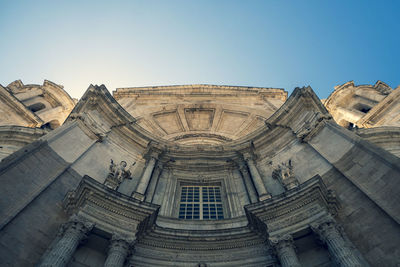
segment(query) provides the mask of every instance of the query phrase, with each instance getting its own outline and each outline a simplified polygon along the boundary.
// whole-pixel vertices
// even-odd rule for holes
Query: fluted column
[[[245,162],[241,161],[240,163],[239,161],[239,168],[243,178],[248,194],[249,195],[250,203],[254,203],[258,202],[257,195],[252,181],[251,180],[250,174],[249,174],[247,166]]]
[[[129,250],[133,242],[133,240],[118,234],[114,234],[110,242],[110,245],[106,260],[104,264],[104,267],[120,267],[124,266],[124,263],[129,253]]]
[[[270,242],[274,249],[279,259],[280,263],[282,267],[300,267],[301,265],[299,261],[295,250],[295,246],[291,235],[286,235],[285,236],[276,238],[270,238]]]
[[[358,257],[354,253],[352,249],[350,244],[343,238],[342,234],[338,231],[338,226],[335,221],[331,219],[318,224],[313,224],[311,227],[312,229],[327,246],[330,254],[338,266],[344,267],[357,266],[362,266],[362,263]]]
[[[145,193],[154,169],[157,159],[156,160],[157,155],[153,154],[151,155],[150,155],[148,163],[142,176],[137,187],[136,192],[141,194],[142,195],[146,194]]]
[[[163,165],[159,160],[153,172],[148,189],[146,195],[146,201],[148,202],[152,202],[153,197],[158,183],[158,181],[163,169]]]
[[[94,224],[82,221],[77,218],[72,218],[71,220],[61,226],[60,233],[62,235],[58,242],[54,246],[38,266],[42,267],[46,266],[59,267],[66,266],[70,260],[76,249],[81,241],[85,238],[87,233],[90,232]]]
[[[267,191],[260,175],[253,158],[250,154],[245,154],[244,157],[245,161],[246,161],[250,171],[251,176],[252,176],[254,184],[258,193],[259,199],[261,201],[266,199],[271,198],[271,196]]]

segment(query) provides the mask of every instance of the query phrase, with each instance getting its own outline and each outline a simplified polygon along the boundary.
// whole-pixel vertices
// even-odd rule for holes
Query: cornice
[[[68,192],[64,198],[63,203],[65,210],[68,214],[77,214],[105,228],[102,230],[113,229],[122,229],[126,231],[136,231],[140,228],[147,228],[154,224],[155,218],[158,214],[159,206],[154,204],[140,201],[111,189],[88,176],[84,176],[77,188],[73,191]],[[122,221],[126,222],[125,224],[117,223]],[[98,216],[99,214],[104,216]]]
[[[14,126],[0,126],[0,143],[11,144],[19,144],[22,146],[30,143],[36,140],[40,137],[45,135],[49,132],[48,131],[43,129],[38,128],[34,128],[21,126],[17,126],[13,125]]]
[[[226,249],[241,248],[258,245],[266,245],[263,238],[253,232],[247,227],[234,228],[222,230],[214,229],[216,230],[203,230],[193,231],[169,229],[156,226],[142,238],[138,240],[138,245],[142,246],[163,248],[168,249],[172,249],[184,251],[187,250],[193,251],[202,250],[219,250]]]
[[[135,98],[141,95],[156,95],[175,96],[179,95],[192,96],[203,96],[207,95],[220,96],[227,96],[240,94],[247,95],[262,95],[265,97],[277,98],[285,101],[287,97],[287,93],[284,89],[274,88],[257,87],[235,86],[218,85],[200,84],[193,84],[191,85],[180,85],[162,86],[140,87],[117,88],[113,93],[114,98],[118,100],[124,98]]]
[[[260,228],[260,222],[264,223],[267,229],[269,235],[285,232],[289,233],[298,231],[308,227],[311,222],[325,216],[336,215],[339,206],[333,193],[327,189],[319,175],[317,175],[295,188],[266,200],[245,206],[246,214],[256,229]]]
[[[68,93],[62,88],[64,87],[48,80],[44,80],[43,85],[40,87],[48,94],[48,98],[49,97],[58,103],[58,105],[62,106],[66,109],[68,110],[72,110],[75,105],[75,103]]]

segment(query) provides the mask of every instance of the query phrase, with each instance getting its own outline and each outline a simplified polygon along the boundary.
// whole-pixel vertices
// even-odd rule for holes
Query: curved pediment
[[[98,86],[91,85],[70,115],[68,121],[79,120],[89,129],[88,134],[95,138],[101,139],[112,131],[118,134],[119,138],[124,146],[135,143],[145,150],[149,142],[163,150],[166,149],[176,157],[180,154],[194,153],[193,147],[201,155],[224,153],[228,151],[240,151],[249,147],[250,143],[257,145],[266,142],[273,142],[281,137],[283,133],[289,129],[299,138],[303,139],[315,129],[323,119],[329,118],[329,114],[310,87],[296,88],[289,98],[284,103],[282,99],[286,99],[286,92],[280,89],[273,89],[263,88],[255,90],[249,90],[255,98],[262,92],[272,91],[282,104],[276,111],[272,112],[272,108],[266,110],[253,108],[254,104],[243,107],[238,104],[239,99],[234,99],[226,104],[207,101],[202,96],[203,106],[199,103],[176,104],[175,109],[171,109],[172,105],[165,100],[164,106],[154,103],[150,106],[148,98],[142,102],[137,100],[142,96],[124,98],[128,93],[114,92],[115,98],[110,94],[104,85]],[[147,126],[143,121],[146,116],[157,122],[159,126]],[[142,111],[143,116],[136,119],[132,113]],[[146,113],[142,110],[158,109],[158,111]],[[259,114],[265,112],[264,116],[252,116],[251,112]],[[208,125],[213,125],[209,130],[203,129]],[[220,113],[217,121],[215,113]],[[236,126],[247,122],[246,126]],[[240,122],[240,116],[246,117]],[[163,132],[159,128],[169,129]],[[214,106],[218,111],[211,111]],[[147,101],[148,107],[142,103]],[[254,124],[254,119],[260,121]],[[215,94],[222,93],[216,90]],[[236,90],[241,94],[241,89]],[[245,94],[250,94],[245,89]],[[152,97],[154,94],[146,94]],[[231,133],[226,129],[232,129]],[[131,108],[137,106],[135,110]],[[208,120],[208,124],[204,120]]]

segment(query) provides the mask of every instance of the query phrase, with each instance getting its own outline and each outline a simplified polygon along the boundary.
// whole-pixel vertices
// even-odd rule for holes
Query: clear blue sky
[[[311,85],[321,98],[326,98],[336,85],[352,80],[357,84],[373,84],[379,79],[394,87],[400,86],[400,1],[244,1],[148,1],[40,1],[0,0],[0,84],[5,85],[19,78],[26,84],[32,83],[41,84],[45,78],[62,85],[71,96],[79,98],[90,84],[105,84],[110,91],[120,87],[201,83],[285,88],[290,92],[297,86]]]

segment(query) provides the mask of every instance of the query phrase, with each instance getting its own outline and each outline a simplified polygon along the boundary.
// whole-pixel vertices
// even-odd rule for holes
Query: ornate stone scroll
[[[282,267],[299,267],[301,266],[297,256],[295,247],[292,236],[290,235],[283,235],[285,236],[270,238],[270,243],[274,249],[278,257]]]
[[[126,170],[127,163],[125,161],[121,161],[118,165],[114,163],[112,159],[111,160],[111,161],[109,169],[110,171],[104,183],[106,186],[114,190],[117,190],[120,184],[126,179],[132,179],[130,176],[131,174],[129,170]],[[133,166],[137,163],[135,162],[131,165]]]
[[[322,130],[324,126],[327,122],[328,121],[332,119],[332,116],[329,114],[323,114],[319,112],[316,112],[313,117],[304,123],[303,127],[295,132],[296,136],[303,142],[307,142],[314,136]]]
[[[312,224],[311,228],[318,236],[327,246],[330,254],[333,259],[337,265],[342,267],[359,266],[365,266],[365,264],[355,255],[354,251],[348,241],[343,237],[343,233],[339,232],[339,227],[333,218],[328,218],[320,222]]]
[[[284,162],[280,164],[273,170],[272,175],[273,178],[278,180],[283,187],[287,190],[289,190],[298,186],[299,184],[298,180],[297,179],[294,174],[292,162],[291,160],[286,161],[288,162]]]
[[[58,267],[62,267],[67,265],[76,249],[81,241],[86,238],[87,233],[91,231],[94,225],[93,223],[88,222],[81,219],[76,216],[72,216],[70,220],[61,226],[59,234],[61,237],[55,245],[51,249],[44,259],[39,264],[38,266],[43,267],[47,266]]]

